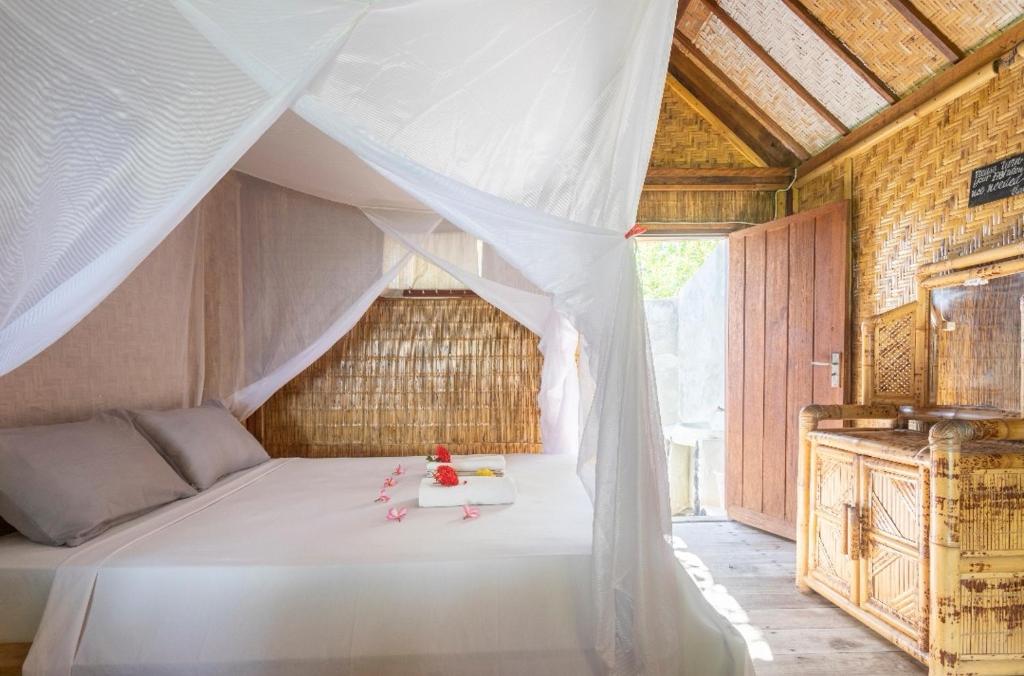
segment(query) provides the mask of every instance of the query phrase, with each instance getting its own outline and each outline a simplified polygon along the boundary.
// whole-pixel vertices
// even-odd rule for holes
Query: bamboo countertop
[[[928,433],[902,429],[844,428],[831,430],[816,430],[809,433],[809,439],[821,445],[841,449],[895,462],[925,466],[929,465]],[[963,447],[962,453],[974,455],[987,454],[1018,454],[1024,462],[1024,443],[988,440],[967,442]]]

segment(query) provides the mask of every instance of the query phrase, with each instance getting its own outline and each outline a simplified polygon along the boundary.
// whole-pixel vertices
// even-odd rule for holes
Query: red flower
[[[454,468],[448,465],[442,465],[432,474],[435,481],[443,486],[457,486],[460,482],[459,477]]]
[[[450,463],[451,461],[451,455],[448,449],[443,445],[438,444],[435,450],[435,455],[437,462]]]

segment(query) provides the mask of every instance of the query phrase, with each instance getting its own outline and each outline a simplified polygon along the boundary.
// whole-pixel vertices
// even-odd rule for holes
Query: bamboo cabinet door
[[[726,380],[726,506],[731,518],[792,539],[795,535],[799,409],[811,403],[829,404],[847,402],[849,338],[848,326],[849,250],[848,205],[846,201],[732,233],[729,244],[728,333]],[[832,379],[832,359],[839,360],[838,378]]]
[[[811,494],[810,530],[811,534],[808,574],[826,585],[844,598],[856,603],[858,598],[860,577],[856,559],[861,547],[858,538],[860,531],[857,521],[859,491],[858,470],[860,460],[854,453],[816,446],[811,459],[811,474],[809,483]]]
[[[926,471],[913,466],[901,465],[865,457],[860,460],[860,517],[862,529],[859,567],[860,589],[859,605],[865,610],[917,641],[922,650],[927,650],[927,626],[928,534],[927,511],[921,506],[928,504],[928,480]]]

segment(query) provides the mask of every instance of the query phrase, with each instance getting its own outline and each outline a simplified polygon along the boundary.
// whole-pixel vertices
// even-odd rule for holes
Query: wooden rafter
[[[731,167],[711,168],[665,168],[657,167],[648,169],[644,190],[655,191],[719,191],[752,190],[756,191],[779,190],[786,188],[792,179],[792,170],[788,168],[772,167],[757,167],[735,168]]]
[[[781,0],[801,21],[825,43],[829,48],[871,87],[889,104],[895,103],[898,99],[897,94],[891,89],[887,83],[871,70],[806,7],[801,0]]]
[[[887,108],[818,154],[803,163],[798,170],[800,179],[805,180],[818,170],[845,156],[849,156],[865,143],[871,142],[887,129],[904,121],[921,115],[936,101],[952,93],[963,94],[959,89],[973,80],[983,82],[990,78],[994,71],[993,63],[1018,45],[1024,42],[1024,19],[1019,19],[987,43],[969,54],[957,63],[936,75],[895,104]]]
[[[849,133],[849,128],[780,64],[730,15],[718,4],[717,0],[702,0],[715,16],[733,33],[777,76],[784,82],[806,103],[841,134]]]
[[[800,163],[800,159],[791,151],[756,118],[748,111],[740,105],[726,92],[692,59],[674,43],[670,52],[669,73],[702,104],[749,146],[770,166],[793,166]]]
[[[696,62],[705,70],[724,85],[733,99],[748,108],[763,126],[792,153],[803,161],[810,157],[807,150],[758,105],[728,76],[684,35],[677,29],[674,34],[674,47]]]
[[[962,59],[964,55],[963,51],[947,36],[938,29],[925,14],[920,11],[910,0],[888,0],[894,9],[899,13],[939,51],[948,61],[955,63]]]
[[[765,160],[731,128],[726,124],[698,98],[678,81],[670,72],[666,80],[669,90],[691,108],[718,133],[726,137],[731,144],[749,161],[756,166],[763,167],[767,166]]]

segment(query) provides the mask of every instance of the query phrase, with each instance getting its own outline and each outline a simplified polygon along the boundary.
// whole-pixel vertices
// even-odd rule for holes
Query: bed
[[[478,519],[464,519],[462,508],[416,508],[416,490],[424,469],[424,458],[277,459],[223,479],[208,490],[126,523],[75,549],[37,546],[14,534],[0,539],[0,596],[6,608],[0,626],[0,643],[33,640],[25,674],[108,676],[308,674],[573,674],[595,672],[590,607],[592,507],[575,473],[575,458],[562,456],[510,456],[507,471],[518,483],[519,497],[514,505],[481,507]],[[386,504],[374,501],[383,482],[400,462],[405,469]],[[409,509],[401,523],[384,518],[390,507]]]

